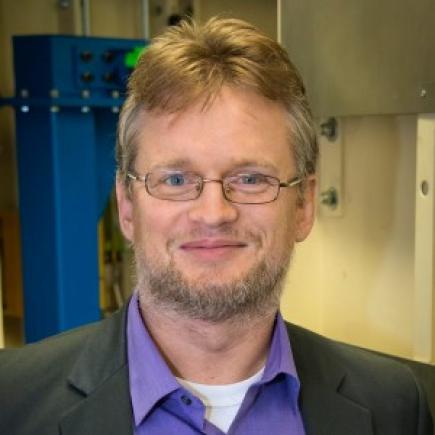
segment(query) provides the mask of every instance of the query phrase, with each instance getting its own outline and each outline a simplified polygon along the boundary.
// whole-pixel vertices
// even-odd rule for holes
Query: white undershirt
[[[177,378],[177,382],[201,400],[205,407],[205,417],[207,420],[226,433],[231,425],[242,403],[246,393],[250,386],[261,380],[264,370],[264,366],[261,370],[248,379],[233,384],[221,385],[209,385],[196,383]]]

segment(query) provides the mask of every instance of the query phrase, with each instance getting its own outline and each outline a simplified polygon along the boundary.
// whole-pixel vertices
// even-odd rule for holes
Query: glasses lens
[[[181,172],[161,171],[157,171],[148,174],[147,181],[147,189],[151,196],[161,199],[165,199],[179,201],[193,199],[197,198],[199,194],[201,185],[201,178],[195,174]]]
[[[253,204],[270,202],[276,199],[279,191],[279,180],[273,177],[264,175],[265,174],[252,173],[254,174],[239,174],[234,176],[228,177],[224,180],[224,186],[226,197],[231,201],[239,203],[249,203]]]

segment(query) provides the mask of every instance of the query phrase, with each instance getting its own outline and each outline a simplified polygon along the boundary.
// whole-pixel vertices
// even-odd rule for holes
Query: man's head
[[[118,167],[117,188],[121,228],[134,247],[137,266],[138,284],[142,300],[196,318],[212,321],[221,321],[241,314],[254,315],[273,311],[278,305],[282,280],[288,265],[294,242],[303,240],[309,232],[313,221],[313,194],[317,147],[314,130],[301,79],[282,48],[250,25],[238,20],[213,19],[201,27],[189,22],[169,29],[155,41],[142,57],[129,82],[129,94],[120,117],[117,150]],[[198,198],[192,191],[200,191],[199,176],[209,180],[202,185],[202,192]],[[296,186],[284,186],[285,182],[297,178],[303,181]],[[186,186],[186,179],[192,188],[183,196]],[[269,190],[262,191],[259,182]],[[218,181],[224,179],[225,188]]]

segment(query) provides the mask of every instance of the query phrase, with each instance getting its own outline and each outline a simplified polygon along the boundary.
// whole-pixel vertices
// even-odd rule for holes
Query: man
[[[184,22],[160,35],[142,58],[129,83],[129,94],[119,121],[117,191],[120,227],[134,249],[138,287],[126,308],[105,321],[14,351],[5,352],[0,359],[0,432],[7,434],[201,434],[420,435],[431,434],[431,421],[422,392],[410,371],[402,366],[285,323],[279,313],[280,295],[294,244],[307,238],[313,223],[317,148],[314,130],[301,79],[282,48],[249,24],[237,20],[212,19],[202,27]]]

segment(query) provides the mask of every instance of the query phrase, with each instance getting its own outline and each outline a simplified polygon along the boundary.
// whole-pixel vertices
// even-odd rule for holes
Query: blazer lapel
[[[103,383],[100,387],[90,394],[82,401],[65,415],[60,424],[62,435],[100,435],[114,434],[125,435],[133,433],[132,425],[133,419],[131,410],[128,386],[124,380],[129,377],[125,366]]]
[[[300,405],[307,435],[373,435],[370,411],[349,398],[341,394],[342,387],[346,384],[346,370],[332,357],[331,353],[322,338],[302,329],[292,325],[287,325],[294,359],[301,385],[300,400]]]
[[[371,435],[373,434],[371,423],[371,414],[368,410],[349,400],[332,389],[324,385],[309,383],[301,379],[302,388],[301,391],[301,410],[305,424],[307,435]]]
[[[60,423],[61,435],[105,435],[109,433],[124,435],[133,433],[133,421],[128,381],[128,367],[127,363],[125,330],[126,318],[126,308],[120,311],[98,325],[94,334],[90,336],[68,378],[70,385],[84,397],[64,415]]]

